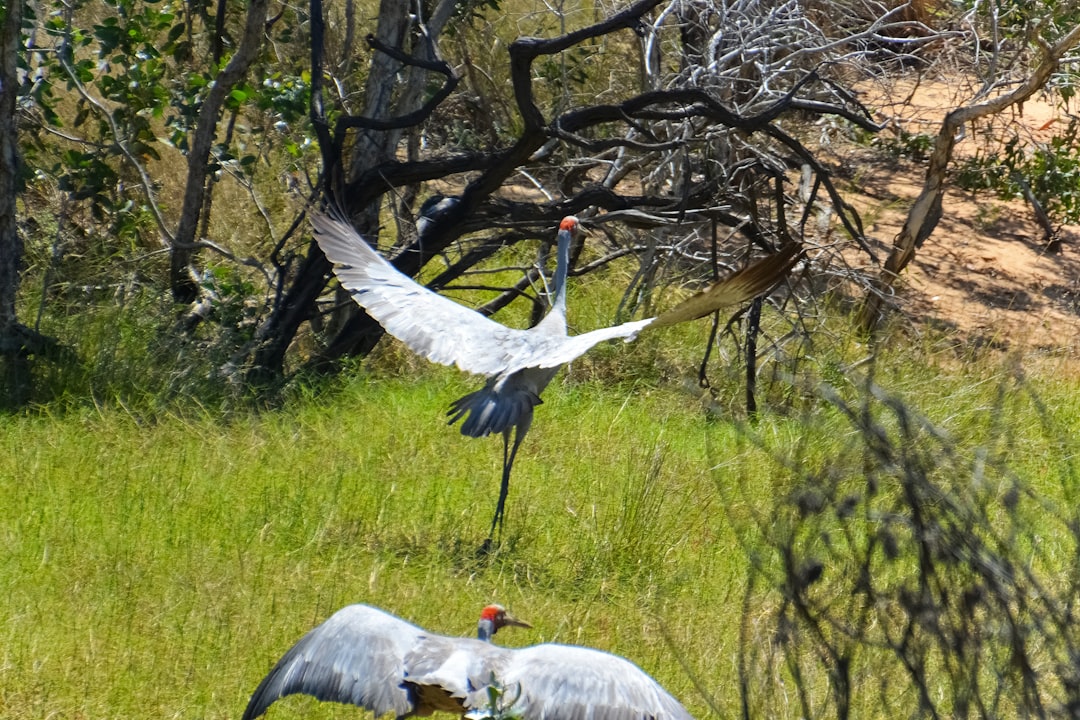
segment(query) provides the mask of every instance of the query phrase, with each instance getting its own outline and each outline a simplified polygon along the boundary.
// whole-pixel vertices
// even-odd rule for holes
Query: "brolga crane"
[[[535,406],[541,403],[540,395],[561,367],[607,339],[623,338],[627,343],[647,328],[656,328],[702,317],[718,309],[746,301],[771,289],[799,259],[800,248],[793,244],[728,276],[657,317],[634,321],[573,336],[567,334],[566,289],[571,245],[580,228],[577,217],[564,217],[557,233],[557,257],[550,310],[538,324],[526,330],[509,328],[426,288],[405,275],[368,245],[349,223],[336,215],[314,212],[309,216],[318,244],[334,266],[337,279],[359,305],[391,335],[428,360],[488,377],[484,387],[453,402],[448,413],[451,424],[465,418],[460,430],[465,436],[480,437],[495,433],[503,434],[503,467],[499,496],[489,535],[481,550],[489,549],[497,527],[501,527],[511,471],[518,448],[531,426]]]
[[[276,699],[293,694],[308,694],[321,700],[352,704],[371,710],[377,718],[391,712],[398,718],[443,711],[471,717],[487,717],[498,714],[532,720],[693,720],[683,706],[651,677],[629,660],[594,649],[550,643],[517,649],[501,648],[490,643],[491,637],[503,626],[531,627],[496,605],[485,607],[478,625],[478,639],[439,636],[376,608],[360,604],[344,607],[302,638],[277,663],[254,691],[242,720],[258,719]],[[488,690],[499,689],[495,701]]]

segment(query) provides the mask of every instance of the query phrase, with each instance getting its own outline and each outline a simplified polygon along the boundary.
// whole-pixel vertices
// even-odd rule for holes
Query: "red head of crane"
[[[508,706],[497,708],[524,720],[578,719],[583,720],[693,720],[684,707],[645,672],[626,659],[589,648],[548,643],[517,649],[500,648],[487,641],[503,626],[531,627],[495,605],[485,608],[478,625],[478,640],[435,635],[381,610],[365,605],[351,605],[340,610],[306,635],[282,657],[252,695],[242,720],[258,719],[276,699],[293,694],[307,694],[325,701],[349,703],[371,710],[377,718],[391,712],[398,718],[443,711],[463,715],[485,715],[491,708],[490,687],[499,687]]]
[[[704,316],[723,307],[741,303],[767,291],[781,279],[799,258],[800,249],[794,244],[731,275],[661,315],[572,336],[566,333],[566,285],[571,245],[580,228],[577,217],[564,217],[557,233],[557,258],[551,309],[537,325],[526,330],[507,327],[422,286],[400,272],[365,242],[352,226],[338,216],[312,212],[310,219],[318,243],[335,268],[337,278],[358,304],[390,334],[429,360],[488,377],[484,387],[453,402],[448,414],[452,423],[465,418],[460,432],[473,438],[501,432],[504,442],[502,479],[496,510],[485,547],[490,546],[496,527],[501,525],[513,462],[519,447],[531,425],[535,405],[541,404],[540,395],[561,367],[603,341],[618,338],[630,341],[646,328],[660,327]],[[511,430],[515,430],[513,444],[509,443]]]

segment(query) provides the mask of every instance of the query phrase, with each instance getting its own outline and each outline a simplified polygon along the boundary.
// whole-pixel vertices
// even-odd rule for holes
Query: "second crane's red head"
[[[485,607],[482,611],[478,626],[478,637],[482,640],[489,640],[500,628],[508,626],[514,626],[528,628],[532,627],[529,623],[515,618],[500,605],[492,604]]]

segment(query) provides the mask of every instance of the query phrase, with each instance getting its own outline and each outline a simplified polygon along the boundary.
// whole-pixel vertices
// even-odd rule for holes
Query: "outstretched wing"
[[[510,715],[529,720],[543,720],[553,718],[568,720],[693,720],[687,710],[649,675],[628,660],[595,649],[554,644],[543,644],[511,651],[513,657],[501,674],[494,678],[501,686],[505,703],[517,700],[507,708]],[[474,710],[483,711],[488,703],[486,688],[481,688],[469,696],[466,704]]]
[[[411,350],[436,363],[456,366],[465,371],[488,376],[499,374],[523,354],[530,355],[531,337],[527,331],[509,328],[424,287],[399,271],[366,243],[350,224],[329,215],[312,211],[309,218],[315,232],[315,238],[329,260],[335,264],[335,273],[341,285],[349,291],[356,302],[390,334],[405,343]]]
[[[375,608],[363,605],[351,605],[340,610],[306,635],[282,657],[254,692],[242,720],[253,720],[263,714],[274,701],[290,694],[307,694],[322,700],[353,704],[373,711],[376,718],[392,711],[398,718],[412,711],[414,704],[404,683],[404,657],[426,633],[420,628]]]
[[[620,338],[630,343],[644,329],[662,327],[697,319],[720,309],[747,301],[769,290],[787,274],[801,256],[801,247],[792,243],[775,254],[757,261],[719,281],[657,317],[630,322],[569,337],[537,338],[528,356],[523,356],[520,362],[507,368],[507,374],[528,367],[556,367],[572,361],[603,341]]]
[[[794,243],[784,246],[775,254],[759,260],[715,283],[705,290],[697,293],[670,310],[656,317],[652,327],[662,327],[700,318],[725,307],[735,305],[758,296],[769,290],[783,278],[802,256],[801,246]]]

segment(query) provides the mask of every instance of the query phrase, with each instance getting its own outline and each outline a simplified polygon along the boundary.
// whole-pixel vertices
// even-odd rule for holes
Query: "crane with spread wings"
[[[476,639],[436,635],[379,609],[358,603],[341,609],[298,641],[277,663],[254,691],[242,720],[256,720],[279,698],[294,694],[306,694],[322,700],[356,705],[373,711],[377,718],[392,712],[397,718],[431,715],[436,710],[471,717],[505,716],[531,720],[562,718],[586,720],[693,720],[683,706],[650,676],[629,660],[593,648],[549,643],[514,649],[497,647],[489,640],[503,626],[531,627],[495,604],[483,608]]]
[[[656,317],[628,322],[576,335],[568,335],[566,316],[566,283],[569,270],[571,245],[581,227],[577,218],[569,215],[561,221],[557,235],[556,263],[550,311],[531,329],[510,328],[421,285],[399,271],[365,241],[349,223],[334,214],[314,212],[309,216],[318,244],[330,261],[341,286],[350,292],[354,300],[391,335],[428,360],[487,377],[485,386],[454,401],[448,413],[451,424],[463,419],[460,432],[474,438],[496,433],[503,434],[503,466],[500,492],[485,548],[489,548],[497,527],[501,527],[511,471],[518,448],[530,428],[535,406],[541,403],[540,395],[561,368],[602,341],[620,338],[630,342],[643,330],[664,327],[700,317],[761,295],[777,284],[799,259],[802,250],[794,243],[733,273]]]

